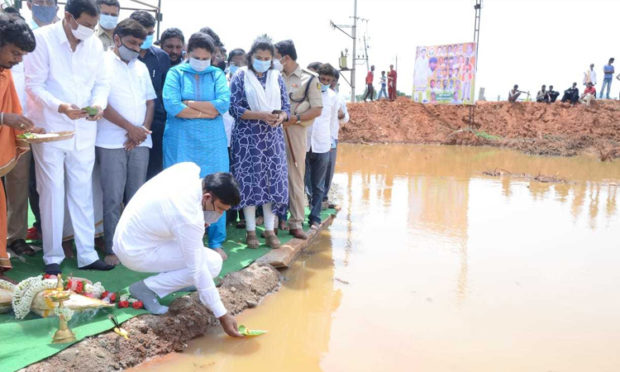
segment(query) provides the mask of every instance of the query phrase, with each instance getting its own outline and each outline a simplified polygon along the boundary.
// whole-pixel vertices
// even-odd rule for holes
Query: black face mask
[[[223,71],[225,71],[226,67],[226,61],[221,61],[214,66],[222,70]]]

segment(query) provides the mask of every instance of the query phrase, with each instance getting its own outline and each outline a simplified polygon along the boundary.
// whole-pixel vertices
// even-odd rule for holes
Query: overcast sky
[[[595,63],[600,88],[603,67],[611,56],[617,57],[616,70],[620,73],[620,43],[618,37],[618,25],[620,18],[620,0],[483,0],[478,72],[476,86],[486,88],[486,99],[495,100],[499,94],[505,100],[508,90],[516,83],[535,94],[541,84],[554,85],[557,90],[563,91],[574,81],[581,82],[588,63]],[[330,18],[337,24],[352,23],[353,0],[162,0],[163,29],[174,26],[181,28],[187,37],[201,27],[210,26],[220,35],[228,50],[239,47],[247,50],[256,36],[266,33],[276,41],[289,38],[295,40],[300,63],[304,66],[313,61],[329,62],[337,66],[340,52],[346,48],[352,51],[351,39],[329,26]],[[370,63],[375,65],[378,71],[385,70],[398,59],[398,90],[411,95],[415,47],[473,41],[474,0],[358,0],[358,16],[370,20],[359,24],[358,35],[368,34]],[[358,70],[356,82],[358,95],[363,89],[366,66],[361,65]],[[616,98],[620,89],[620,81],[614,79],[612,93]],[[341,90],[348,91],[347,83],[341,82]],[[121,4],[128,5],[129,1],[121,0]],[[155,4],[157,0],[142,0]]]

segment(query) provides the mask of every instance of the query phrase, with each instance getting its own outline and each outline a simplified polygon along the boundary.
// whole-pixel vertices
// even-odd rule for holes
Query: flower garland
[[[0,279],[0,288],[7,289],[13,292],[12,304],[13,310],[17,319],[23,319],[29,314],[34,297],[40,292],[44,290],[57,288],[57,277],[46,274],[45,275],[32,277],[24,280],[17,285],[10,283]],[[97,282],[93,284],[87,281],[70,278],[64,281],[63,288],[78,294],[93,298],[97,298],[108,303],[116,303],[118,297],[117,293],[107,291],[101,283]],[[142,309],[144,304],[140,301],[131,297],[129,293],[120,294],[120,300],[117,304],[117,308],[126,308],[131,307],[135,309]],[[63,314],[68,321],[73,314],[72,310],[68,309]],[[58,316],[58,310],[54,310]]]
[[[0,289],[4,289],[10,291],[10,292],[14,292],[16,285],[12,283],[5,280],[0,279]]]
[[[16,286],[13,294],[12,303],[13,310],[15,314],[16,319],[23,319],[29,314],[34,297],[40,292],[47,289],[55,289],[57,286],[57,281],[52,279],[45,279],[40,276],[36,276],[24,280]]]

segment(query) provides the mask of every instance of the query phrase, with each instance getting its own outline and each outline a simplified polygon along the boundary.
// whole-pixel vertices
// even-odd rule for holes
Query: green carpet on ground
[[[17,370],[49,357],[70,346],[70,344],[52,345],[51,338],[59,325],[56,317],[44,318],[31,314],[21,321],[15,319],[13,314],[0,314],[0,363],[3,372]],[[76,313],[69,324],[79,342],[83,339],[112,329],[114,324],[107,317],[112,313],[120,323],[138,315],[145,314],[145,310],[121,309],[115,307],[94,312]],[[270,251],[264,244],[264,240],[260,238],[262,245],[257,249],[245,249],[245,230],[229,227],[227,240],[223,247],[229,258],[224,262],[220,278],[229,273],[243,269]],[[138,273],[121,266],[107,272],[78,270],[75,259],[66,259],[62,265],[63,275],[87,278],[93,282],[100,281],[108,291],[117,291],[125,288],[130,284],[152,274]],[[13,269],[6,274],[15,281],[42,274],[43,268],[42,253],[38,252],[35,256],[22,259],[12,258]],[[164,298],[162,303],[167,304],[184,293],[177,293]],[[289,241],[291,236],[282,232],[278,235],[282,243]],[[333,213],[332,209],[323,212],[323,219]],[[257,230],[257,236],[262,231],[260,226]]]

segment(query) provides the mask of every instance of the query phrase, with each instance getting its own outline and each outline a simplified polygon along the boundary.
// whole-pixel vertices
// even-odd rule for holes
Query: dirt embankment
[[[571,156],[586,152],[595,154],[605,161],[620,156],[620,101],[595,101],[591,106],[562,104],[491,102],[481,102],[476,105],[474,125],[470,126],[470,107],[459,105],[423,105],[404,98],[400,98],[394,102],[382,101],[348,104],[351,121],[341,127],[340,140],[344,142],[365,143],[423,143],[503,146],[538,155],[550,155]]]
[[[125,369],[139,364],[150,358],[184,350],[191,339],[204,335],[208,328],[219,324],[216,318],[200,302],[196,292],[173,301],[168,313],[160,316],[144,315],[130,319],[121,326],[130,332],[130,338],[127,340],[111,332],[88,338],[46,360],[27,367],[22,371],[88,371],[92,372]],[[269,265],[253,264],[244,270],[226,275],[219,289],[222,300],[229,312],[236,315],[245,309],[257,306],[263,297],[279,287],[279,273]]]

